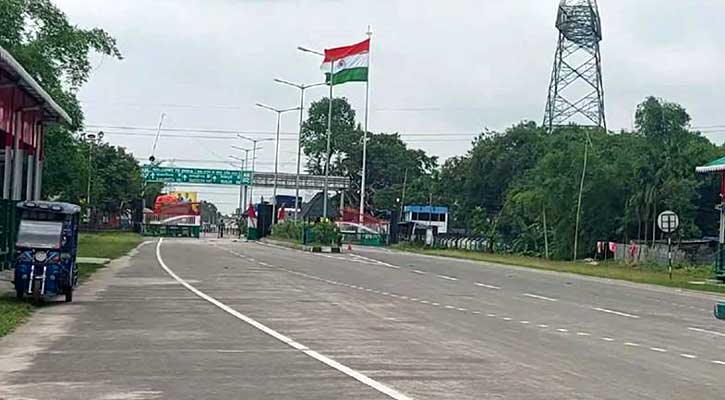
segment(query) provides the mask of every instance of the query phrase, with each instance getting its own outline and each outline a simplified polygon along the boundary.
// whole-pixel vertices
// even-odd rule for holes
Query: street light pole
[[[248,167],[248,156],[250,149],[243,148],[238,146],[230,146],[233,148],[244,152],[245,156],[246,157],[242,158],[231,156],[229,157],[242,162],[242,167],[240,170],[240,181],[239,204],[239,216],[243,215],[243,208],[246,204],[246,198],[242,197],[247,193],[243,190],[245,185],[243,180],[245,171]]]
[[[301,139],[303,127],[304,109],[304,94],[306,89],[319,86],[325,85],[325,82],[307,85],[303,84],[298,84],[281,79],[275,78],[275,82],[294,87],[300,89],[300,106],[299,129],[297,147],[297,157],[295,191],[295,222],[297,222],[300,208],[299,201],[299,188],[301,164]]]
[[[273,209],[276,217],[277,209],[277,202],[276,198],[277,194],[278,178],[278,165],[279,155],[280,137],[280,132],[281,114],[292,111],[296,111],[299,109],[298,107],[285,109],[279,109],[272,107],[259,103],[257,103],[256,106],[275,112],[277,115],[277,124],[275,144],[275,153],[274,172],[273,195]]]
[[[258,142],[269,141],[273,140],[272,138],[256,139],[248,137],[238,134],[237,136],[242,139],[250,141],[253,145],[252,150],[252,155],[251,176],[249,194],[249,201],[253,203],[253,198],[254,180],[255,170],[256,150],[262,147],[257,145]]]
[[[93,133],[89,133],[84,135],[84,139],[88,142],[89,146],[88,167],[87,192],[86,201],[87,211],[87,215],[88,223],[92,222],[91,221],[91,198],[92,176],[92,162],[93,148],[96,143],[101,141],[104,136],[104,132],[100,131],[97,135]]]
[[[324,197],[323,200],[323,217],[327,219],[328,203],[328,191],[331,150],[331,134],[332,112],[334,77],[334,61],[331,60],[330,62],[329,91],[328,117],[327,126],[327,141],[325,163],[324,192],[323,190]],[[298,50],[309,53],[315,54],[323,57],[323,63],[324,65],[325,54],[321,52],[302,47],[298,47]]]

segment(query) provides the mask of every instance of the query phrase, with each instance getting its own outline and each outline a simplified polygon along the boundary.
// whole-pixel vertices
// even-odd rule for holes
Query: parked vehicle
[[[78,272],[76,266],[76,256],[78,241],[78,229],[81,207],[70,203],[38,201],[25,201],[17,204],[20,221],[15,247],[16,253],[14,264],[14,282],[17,298],[22,298],[26,295],[30,295],[35,303],[63,294],[67,303],[73,300],[73,290],[78,281]]]

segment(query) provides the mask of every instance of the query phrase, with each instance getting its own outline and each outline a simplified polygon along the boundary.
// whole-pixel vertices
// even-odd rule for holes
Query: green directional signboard
[[[203,184],[216,185],[249,185],[251,182],[251,171],[209,169],[191,168],[159,167],[144,165],[143,172],[145,181],[150,182],[177,183]]]

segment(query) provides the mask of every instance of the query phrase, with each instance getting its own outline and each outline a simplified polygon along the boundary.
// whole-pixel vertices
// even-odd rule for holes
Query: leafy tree
[[[88,79],[91,72],[90,54],[93,52],[118,59],[122,58],[114,38],[100,28],[83,29],[69,22],[65,14],[48,0],[0,0],[0,44],[10,52],[39,83],[69,114],[73,120],[72,127],[53,126],[45,130],[45,159],[43,196],[82,204],[87,196],[88,174],[93,174],[91,202],[102,211],[115,212],[130,205],[131,201],[140,195],[141,179],[140,170],[135,160],[122,149],[106,145],[96,146],[93,151],[95,160],[89,172],[88,156],[89,145],[73,134],[82,127],[83,115],[76,93]]]

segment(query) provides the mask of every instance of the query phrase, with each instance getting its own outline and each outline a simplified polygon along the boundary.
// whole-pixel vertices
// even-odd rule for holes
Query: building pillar
[[[42,190],[43,161],[40,159],[40,155],[36,153],[35,162],[35,168],[34,191],[32,199],[35,200],[41,200]]]
[[[22,194],[23,163],[24,159],[24,153],[22,149],[20,149],[20,139],[22,132],[22,111],[17,111],[15,117],[13,155],[13,166],[11,200],[21,200]]]
[[[35,174],[33,188],[33,200],[40,200],[42,195],[43,167],[44,145],[44,128],[41,122],[37,126],[36,148],[34,162],[35,160]]]
[[[4,150],[4,164],[3,185],[3,189],[2,198],[6,200],[10,198],[10,192],[12,172],[12,158],[13,154],[12,147],[6,143]],[[10,138],[11,136],[9,133],[8,135]],[[7,140],[12,140],[11,138]]]
[[[24,200],[32,200],[34,191],[34,176],[35,158],[35,154],[31,154],[30,151],[27,155],[27,169],[26,180],[25,195]]]

